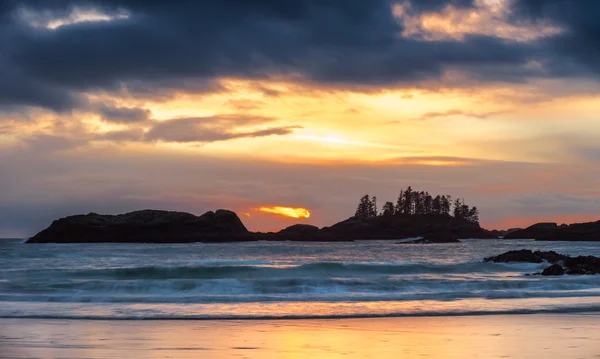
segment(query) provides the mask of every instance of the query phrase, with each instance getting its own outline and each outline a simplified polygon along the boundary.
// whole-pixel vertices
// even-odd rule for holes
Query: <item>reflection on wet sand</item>
[[[20,358],[222,358],[240,357],[257,358],[424,358],[546,358],[591,358],[599,355],[600,326],[598,314],[580,315],[536,315],[357,319],[326,320],[216,321],[133,321],[0,319],[0,351],[5,359]]]

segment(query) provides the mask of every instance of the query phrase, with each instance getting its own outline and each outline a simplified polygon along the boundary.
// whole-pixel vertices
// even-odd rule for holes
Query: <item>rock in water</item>
[[[560,254],[554,251],[534,251],[533,254],[550,263],[557,263],[560,261],[564,261],[568,256]]]
[[[101,215],[94,213],[66,217],[55,221],[46,229],[29,239],[28,243],[89,243],[112,242],[143,242],[164,243],[217,241],[221,242],[250,240],[250,234],[237,215],[233,212],[225,210],[209,211],[199,217],[189,213],[153,210],[142,210],[119,215]]]
[[[544,252],[540,251],[533,252],[529,250],[519,250],[517,251],[510,251],[496,256],[485,258],[484,261],[489,262],[519,262],[540,263],[547,261],[554,264],[544,270],[541,274],[546,276],[555,275],[564,275],[562,274],[575,275],[600,274],[600,258],[592,256],[584,256],[572,257],[551,251]]]
[[[565,259],[564,264],[567,269],[567,274],[575,275],[596,274],[600,274],[600,258],[592,256],[579,256],[577,257],[569,257]]]
[[[504,263],[515,262],[540,263],[544,261],[543,259],[536,255],[530,250],[517,250],[511,251],[495,256],[489,257],[484,259],[485,262],[500,262]]]
[[[553,265],[545,269],[544,270],[541,274],[545,276],[558,276],[566,274],[564,269],[561,265],[557,264],[553,264]]]

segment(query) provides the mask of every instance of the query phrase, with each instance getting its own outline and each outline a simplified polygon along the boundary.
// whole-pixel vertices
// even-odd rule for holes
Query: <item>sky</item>
[[[185,211],[198,214],[221,208],[235,210],[250,230],[277,230],[298,222],[326,226],[352,216],[361,195],[376,195],[380,203],[394,199],[403,187],[450,195],[479,207],[481,224],[487,229],[524,226],[541,220],[568,223],[596,220],[600,217],[600,65],[600,2],[593,0],[172,0],[7,0],[0,5],[0,236],[29,237],[62,216],[90,212],[114,214],[145,208]]]

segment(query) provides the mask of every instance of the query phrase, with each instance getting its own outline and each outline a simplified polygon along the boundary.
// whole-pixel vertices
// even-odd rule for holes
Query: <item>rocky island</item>
[[[524,229],[513,231],[504,235],[504,239],[534,239],[538,241],[600,241],[600,221],[595,222],[579,223],[568,225],[564,224],[560,225],[556,223],[538,223]]]
[[[468,205],[461,199],[452,200],[450,195],[434,195],[424,191],[415,191],[410,186],[400,192],[395,202],[387,201],[379,212],[376,197],[365,195],[361,197],[354,216],[333,225],[321,228],[306,224],[293,225],[278,232],[250,232],[234,212],[221,209],[215,212],[209,211],[199,216],[190,213],[156,210],[144,210],[116,215],[103,215],[94,213],[70,216],[56,220],[48,227],[29,239],[26,243],[85,243],[118,242],[180,243],[201,242],[284,241],[307,241],[324,242],[366,240],[399,240],[410,239],[397,244],[446,243],[457,243],[466,238],[495,239],[501,237],[509,239],[563,240],[600,241],[600,222],[564,225],[553,223],[539,223],[524,229],[512,229],[505,231],[489,231],[480,227],[478,207]]]
[[[459,238],[489,238],[493,236],[477,224],[447,215],[381,216],[369,218],[353,217],[328,227],[320,228],[314,226],[301,224],[292,226],[275,233],[250,232],[234,212],[226,210],[209,211],[199,217],[189,213],[152,210],[144,210],[118,215],[102,215],[94,213],[66,217],[56,220],[48,227],[29,239],[27,243],[87,243],[120,242],[173,243],[206,242],[232,242],[265,240],[270,241],[336,241],[400,239],[422,236],[428,243],[457,242]]]
[[[174,243],[224,241],[230,239],[239,241],[252,239],[249,232],[236,214],[228,210],[209,211],[199,217],[189,213],[155,210],[142,210],[118,215],[104,215],[93,213],[70,216],[56,220],[48,227],[29,239],[26,243],[80,243],[125,242]]]

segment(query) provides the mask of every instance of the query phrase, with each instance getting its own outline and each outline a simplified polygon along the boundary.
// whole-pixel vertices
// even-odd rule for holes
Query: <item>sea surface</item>
[[[600,255],[600,243],[570,242],[538,242],[527,240],[472,240],[454,244],[396,244],[392,241],[364,241],[340,243],[322,243],[264,242],[216,244],[24,244],[22,240],[0,240],[0,318],[94,319],[243,319],[344,318],[409,316],[600,312],[600,276],[575,276],[545,277],[530,274],[542,271],[548,264],[506,264],[484,263],[482,258],[514,249],[551,250],[570,255]]]

